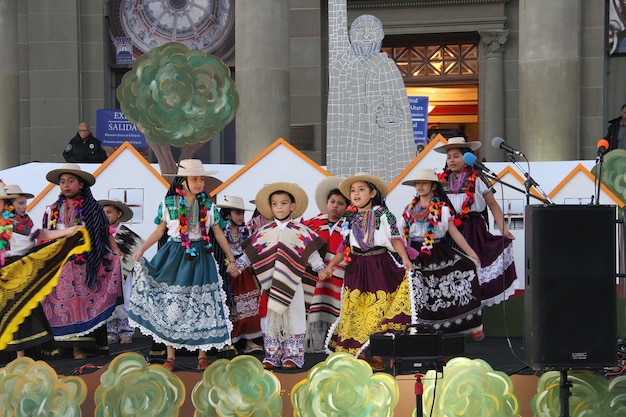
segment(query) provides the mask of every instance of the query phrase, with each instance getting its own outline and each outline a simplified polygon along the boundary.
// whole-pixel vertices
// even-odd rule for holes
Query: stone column
[[[581,0],[524,0],[519,7],[520,26],[519,41],[519,124],[520,134],[519,147],[531,161],[564,160],[572,160],[578,158],[580,77],[579,73],[580,27]]]
[[[483,139],[483,143],[480,154],[488,161],[498,161],[503,160],[502,151],[494,149],[491,145],[492,138],[498,136],[504,138],[505,134],[504,87],[504,72],[503,61],[504,45],[507,40],[509,31],[480,31],[481,43],[485,48],[486,55],[484,85],[484,116],[481,121],[481,135]]]
[[[237,1],[235,9],[236,63],[235,80],[240,97],[240,106],[236,116],[236,162],[244,165],[280,137],[289,140],[290,114],[289,34],[289,0],[267,0],[263,2],[253,1]]]
[[[6,0],[0,2],[0,37],[1,41],[0,46],[0,84],[2,88],[2,94],[0,94],[0,150],[0,169],[5,169],[20,164],[19,119],[19,83],[17,9],[16,0]]]

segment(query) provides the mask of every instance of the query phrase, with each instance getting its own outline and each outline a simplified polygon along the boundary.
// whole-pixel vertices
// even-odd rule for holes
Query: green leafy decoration
[[[195,50],[191,50],[181,43],[172,42],[153,49],[141,56],[134,62],[132,70],[125,74],[116,92],[122,110],[126,116],[145,135],[146,139],[159,145],[180,147],[209,141],[215,134],[221,132],[233,119],[239,104],[239,98],[234,81],[230,77],[230,70],[218,57]]]
[[[280,417],[282,413],[282,400],[280,394],[280,382],[276,375],[264,369],[261,363],[257,358],[247,355],[240,355],[231,360],[219,359],[211,364],[204,372],[202,380],[197,383],[192,392],[192,402],[196,408],[195,417],[212,417],[216,416],[225,417],[252,416],[257,417]]]
[[[58,377],[54,369],[44,361],[36,361],[27,357],[23,357],[14,360],[5,367],[0,369],[0,416],[15,417],[42,416],[75,417],[81,416],[81,404],[85,401],[88,391],[86,383],[80,378],[72,376],[64,377]]]
[[[323,362],[317,364],[310,370],[306,379],[301,381],[294,386],[291,393],[291,398],[294,410],[294,417],[386,417],[393,416],[395,407],[399,399],[399,387],[397,382],[389,373],[373,373],[368,363],[344,352],[338,352],[332,354]]]

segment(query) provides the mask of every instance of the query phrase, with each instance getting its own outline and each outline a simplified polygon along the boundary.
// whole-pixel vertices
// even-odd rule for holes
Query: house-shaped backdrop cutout
[[[548,195],[556,204],[589,204],[591,199],[597,190],[597,186],[596,177],[586,168],[582,164],[578,164],[570,173],[566,175],[563,179]],[[624,207],[624,203],[611,191],[603,184],[601,183],[599,201],[601,205],[615,205],[619,207]]]
[[[145,239],[155,229],[154,219],[156,217],[158,205],[162,202],[170,184],[163,178],[129,142],[125,142],[92,172],[97,181],[91,188],[92,194],[97,200],[117,197],[125,192],[134,195],[142,195],[142,201],[133,201],[131,207],[135,215],[126,225]],[[27,210],[36,225],[40,225],[46,208],[59,198],[59,186],[50,182],[29,204]],[[150,258],[152,254],[156,252],[156,244],[145,255]],[[58,167],[50,168],[50,170],[62,167],[59,163]],[[88,169],[78,164],[88,173]]]
[[[218,205],[224,201],[224,196],[238,196],[243,198],[247,208],[254,209],[253,205],[248,202],[254,200],[258,191],[265,185],[275,182],[289,182],[294,183],[303,188],[307,193],[309,201],[307,209],[303,216],[305,220],[320,213],[315,203],[315,190],[320,180],[331,174],[283,139],[279,138],[267,148],[211,192],[211,196],[214,196]]]

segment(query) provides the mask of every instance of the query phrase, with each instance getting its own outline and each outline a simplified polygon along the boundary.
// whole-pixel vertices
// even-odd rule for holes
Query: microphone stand
[[[543,199],[539,198],[544,203],[553,205],[555,203],[550,200],[546,193],[542,190],[538,183],[530,176],[530,173],[525,171],[517,162],[513,154],[508,154],[508,159],[522,172],[523,172],[526,179],[524,183],[525,187],[526,201],[527,206],[530,204],[529,197],[534,195],[530,191],[531,187],[535,187],[535,189],[539,191],[543,197]]]
[[[486,177],[497,182],[517,191],[527,195],[527,200],[529,196],[534,198],[546,204],[553,204],[552,202],[546,199],[537,196],[522,189],[503,181],[497,176],[491,172],[488,172],[484,170],[481,170],[475,166],[475,169],[480,170],[485,177]]]
[[[597,186],[595,198],[595,205],[599,205],[600,192],[601,188],[602,169],[603,165],[603,158],[604,154],[605,153],[601,152],[598,157],[596,163],[597,166],[598,164],[598,171],[597,169],[598,174],[596,180],[597,178]]]

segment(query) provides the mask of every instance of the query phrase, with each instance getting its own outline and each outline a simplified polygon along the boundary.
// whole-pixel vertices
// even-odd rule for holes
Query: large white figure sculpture
[[[329,91],[327,124],[327,166],[332,175],[350,176],[360,172],[368,172],[383,178],[389,183],[409,164],[416,152],[416,147],[414,143],[410,109],[405,87],[399,70],[393,60],[380,50],[384,34],[381,21],[373,15],[362,15],[356,18],[351,25],[348,39],[346,0],[329,0]]]

